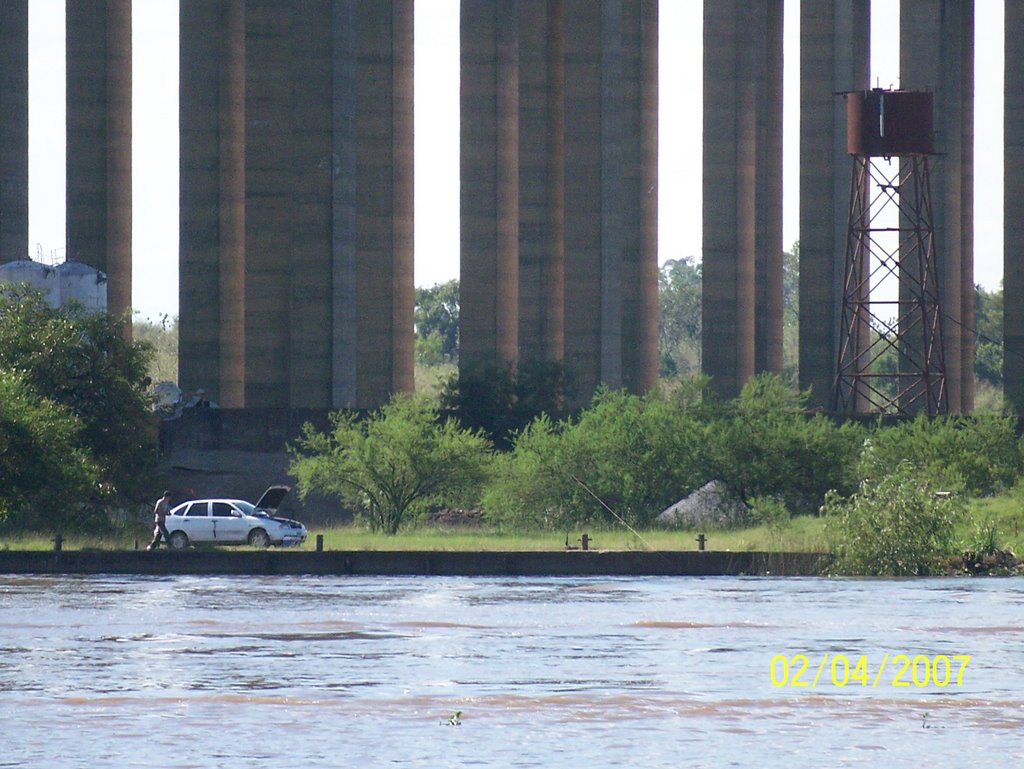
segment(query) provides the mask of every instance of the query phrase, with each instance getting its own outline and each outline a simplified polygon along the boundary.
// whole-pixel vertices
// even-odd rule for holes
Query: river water
[[[1014,765],[1024,758],[1024,579],[861,580],[744,578],[597,578],[31,577],[0,576],[0,767],[546,767],[788,767]]]

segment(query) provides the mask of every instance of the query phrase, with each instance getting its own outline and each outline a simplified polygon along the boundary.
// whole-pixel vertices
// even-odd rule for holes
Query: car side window
[[[197,502],[199,503],[194,503],[185,511],[184,515],[191,517],[195,517],[200,516],[204,517],[208,515],[207,507],[207,503],[203,502]]]
[[[230,504],[222,502],[213,502],[213,517],[231,517],[233,514],[233,508]]]

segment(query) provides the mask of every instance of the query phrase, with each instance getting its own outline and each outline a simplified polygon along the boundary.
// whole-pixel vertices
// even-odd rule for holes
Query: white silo
[[[88,310],[95,311],[105,311],[107,306],[107,279],[105,274],[92,267],[80,262],[66,261],[55,268],[59,276],[60,294],[60,305],[66,305],[73,301],[78,303]]]
[[[26,283],[34,289],[41,292],[49,305],[55,307],[59,306],[61,299],[61,291],[60,280],[56,269],[35,261],[27,259],[22,259],[0,264],[0,282],[17,283]]]

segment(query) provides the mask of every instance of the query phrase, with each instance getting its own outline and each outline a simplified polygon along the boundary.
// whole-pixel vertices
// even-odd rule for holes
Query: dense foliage
[[[955,545],[954,528],[965,511],[962,498],[951,490],[949,478],[939,478],[922,471],[909,462],[902,462],[881,478],[863,480],[859,491],[846,499],[835,493],[828,494],[823,510],[828,516],[827,525],[836,558],[835,567],[838,572],[862,575],[927,575],[935,572],[942,557],[950,555]]]
[[[456,279],[430,288],[415,288],[414,326],[415,324],[417,362],[426,365],[436,365],[458,361],[459,321],[459,283]]]
[[[80,500],[89,497],[98,480],[99,470],[89,453],[79,445],[82,423],[68,409],[36,394],[16,371],[0,369],[0,478],[3,482],[0,492],[0,520],[9,528],[56,531],[68,526],[80,509]]]
[[[857,486],[856,465],[864,438],[863,430],[853,422],[838,424],[821,414],[808,414],[806,410],[807,393],[799,393],[789,388],[777,376],[763,375],[751,380],[744,386],[738,399],[718,404],[709,422],[704,475],[707,480],[719,480],[738,497],[748,502],[757,497],[775,497],[794,512],[811,513],[817,511],[827,491],[834,489],[847,494]]]
[[[837,488],[848,494],[856,485],[855,469],[863,440],[863,430],[854,424],[837,425],[825,417],[804,413],[805,396],[791,392],[777,377],[763,376],[749,382],[736,402],[718,402],[703,394],[703,380],[691,380],[668,395],[633,396],[622,392],[601,391],[577,419],[558,422],[548,419],[537,420],[516,436],[511,453],[501,458],[483,503],[490,518],[513,525],[564,527],[578,523],[626,521],[633,525],[649,525],[662,510],[711,480],[717,480],[734,496],[748,503],[759,497],[777,498],[792,511],[816,512],[828,490]]]
[[[78,306],[51,308],[39,293],[23,287],[0,284],[0,370],[7,373],[8,387],[18,387],[63,426],[60,431],[36,432],[50,452],[67,454],[69,464],[93,467],[96,481],[87,487],[70,482],[60,474],[36,474],[35,500],[52,500],[63,509],[39,509],[40,524],[55,525],[64,517],[74,514],[76,520],[94,520],[86,515],[89,510],[137,501],[138,495],[150,491],[156,456],[156,428],[149,409],[149,346],[125,339],[123,322],[104,313],[91,313]],[[29,498],[7,501],[8,508],[18,507],[23,514]],[[61,501],[71,488],[76,502],[69,510]],[[30,460],[9,456],[14,449],[8,447],[8,461],[19,464]],[[0,487],[0,496],[9,493]]]
[[[336,496],[366,520],[372,530],[394,534],[405,521],[434,505],[471,506],[475,503],[489,464],[491,446],[480,434],[458,427],[454,420],[440,421],[436,410],[424,399],[396,395],[387,405],[365,418],[350,412],[338,412],[332,415],[332,431],[322,434],[307,423],[302,437],[292,450],[293,458],[289,472],[297,478],[300,497],[313,491]]]
[[[968,493],[981,496],[995,493],[1013,485],[1020,475],[1022,459],[1020,444],[1016,436],[1016,424],[1014,418],[985,414],[972,416],[955,415],[931,418],[921,415],[914,419],[872,431],[871,440],[860,471],[862,478],[877,475],[875,468],[891,468],[904,460],[936,477],[957,476]]]
[[[600,391],[592,404],[577,420],[555,422],[544,416],[517,435],[511,453],[500,458],[493,481],[485,495],[483,506],[491,519],[512,526],[563,528],[587,522],[627,522],[631,525],[649,525],[657,513],[676,500],[681,492],[692,490],[700,480],[700,459],[705,431],[694,415],[677,403],[653,394],[642,398],[620,391]]]
[[[659,273],[659,373],[665,377],[688,376],[696,375],[700,371],[702,318],[702,265],[691,256],[682,259],[670,260],[661,266]]]

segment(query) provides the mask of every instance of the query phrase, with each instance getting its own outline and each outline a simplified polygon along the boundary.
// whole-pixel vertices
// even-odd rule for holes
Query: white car
[[[270,545],[299,545],[307,539],[307,527],[296,521],[274,516],[281,501],[290,490],[289,486],[271,486],[260,498],[255,505],[247,501],[235,499],[207,499],[191,500],[178,505],[167,515],[165,523],[169,537],[169,544],[172,549],[183,550],[191,544],[211,543],[216,544],[244,544],[264,548]]]

